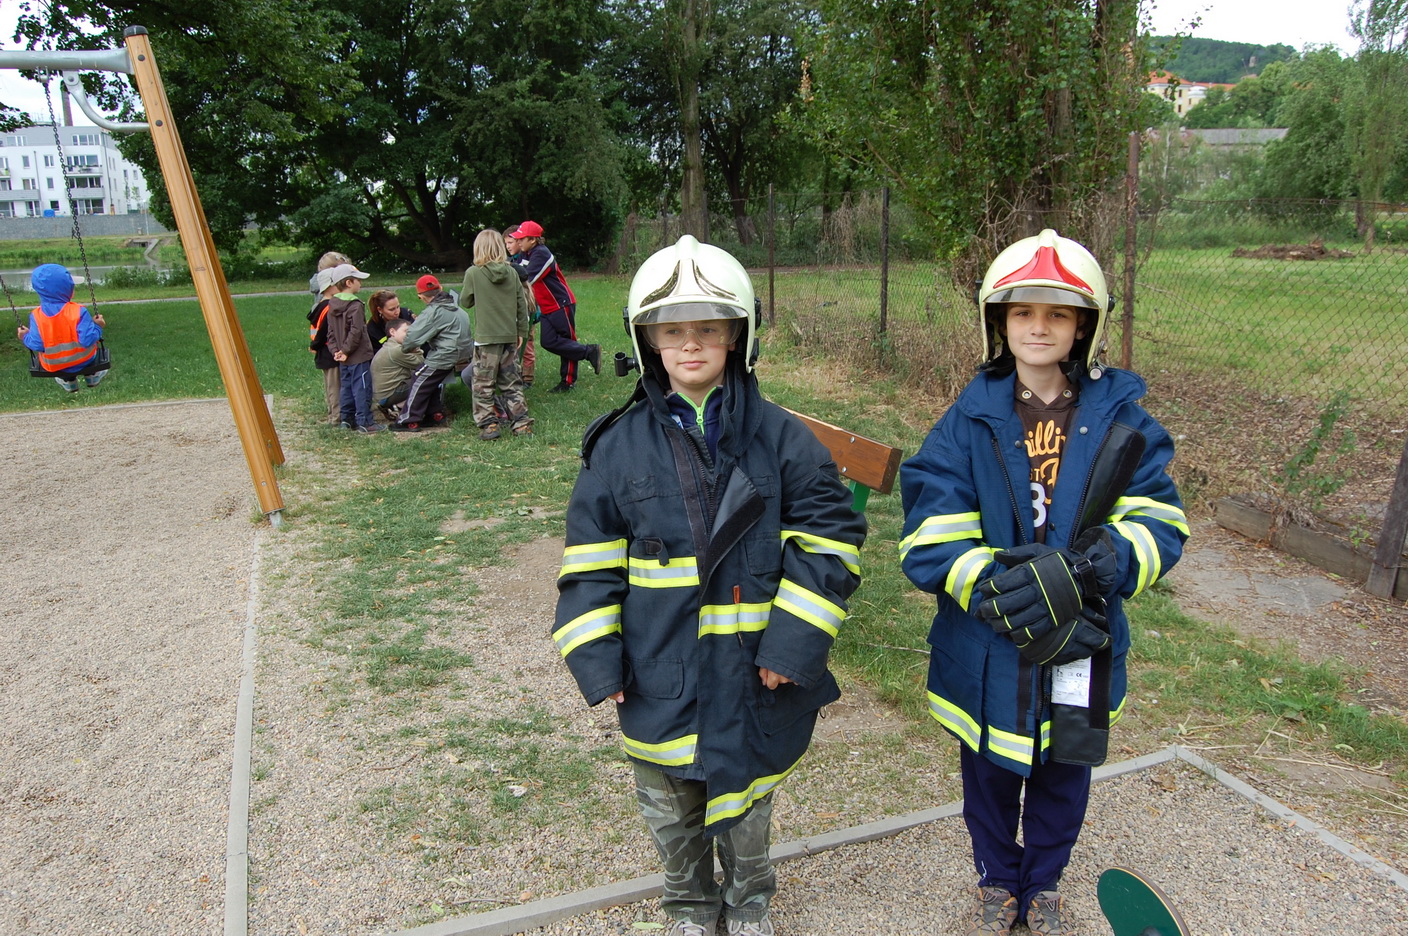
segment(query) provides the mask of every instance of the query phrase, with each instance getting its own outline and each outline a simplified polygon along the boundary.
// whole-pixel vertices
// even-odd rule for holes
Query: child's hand
[[[100,313],[93,316],[93,321],[101,327],[105,327],[106,323],[103,315]]]
[[[347,357],[345,351],[338,351],[334,352],[333,356],[334,360],[338,362],[342,362],[346,361]]]
[[[21,326],[17,328],[17,335],[22,342],[30,330],[27,326]]]
[[[762,683],[768,690],[775,690],[780,684],[792,684],[793,680],[772,671],[764,667],[759,667],[759,675]]]
[[[624,703],[624,691],[620,691],[615,694],[607,697],[620,705]]]

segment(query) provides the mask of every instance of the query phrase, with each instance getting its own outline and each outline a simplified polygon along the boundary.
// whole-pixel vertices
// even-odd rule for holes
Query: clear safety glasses
[[[688,322],[664,322],[645,326],[645,337],[654,349],[679,349],[692,341],[702,346],[718,346],[729,345],[738,339],[741,321],[735,319]]]

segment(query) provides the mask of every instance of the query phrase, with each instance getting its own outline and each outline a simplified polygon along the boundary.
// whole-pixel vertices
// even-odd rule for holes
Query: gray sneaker
[[[714,926],[707,926],[690,921],[674,920],[666,932],[666,936],[713,936]]]
[[[1067,932],[1062,921],[1063,898],[1056,890],[1044,890],[1037,893],[1027,905],[1026,922],[1033,936],[1063,936]]]
[[[731,936],[774,936],[774,928],[769,918],[765,916],[761,920],[753,921],[727,920],[727,933]]]
[[[1017,916],[1017,899],[1012,893],[999,886],[980,886],[977,891],[977,902],[973,913],[971,926],[967,931],[967,936],[988,936],[993,933],[1002,936],[1009,934]]]

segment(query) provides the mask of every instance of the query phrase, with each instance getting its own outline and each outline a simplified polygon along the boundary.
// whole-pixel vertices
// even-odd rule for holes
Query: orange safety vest
[[[318,330],[323,324],[327,315],[327,308],[325,305],[315,324],[310,325],[309,337],[310,343],[316,340]],[[315,350],[311,348],[309,350]]]
[[[35,308],[32,314],[45,349],[37,354],[40,364],[47,371],[56,372],[82,365],[92,359],[96,353],[96,346],[85,347],[78,342],[77,330],[83,306],[71,301],[66,303],[57,314],[51,316],[44,314],[41,307]]]

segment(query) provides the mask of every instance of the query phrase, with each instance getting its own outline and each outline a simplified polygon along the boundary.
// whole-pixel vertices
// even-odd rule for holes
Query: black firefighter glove
[[[1037,664],[1057,664],[1088,656],[1108,645],[1109,638],[1103,623],[1103,596],[1114,584],[1118,566],[1107,530],[1096,527],[1078,539],[1074,550],[1058,550],[1037,543],[997,552],[995,560],[1009,567],[981,584],[977,615],[997,632],[1011,639],[1025,658]]]

